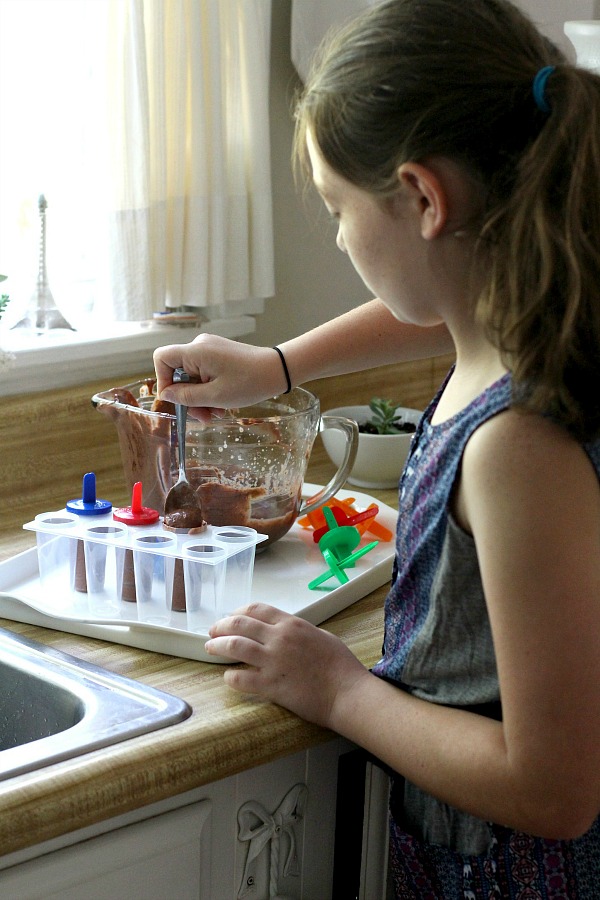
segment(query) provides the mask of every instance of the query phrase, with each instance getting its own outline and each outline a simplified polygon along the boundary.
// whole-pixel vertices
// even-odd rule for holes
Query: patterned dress
[[[460,707],[501,720],[502,713],[492,637],[473,539],[456,524],[449,510],[450,498],[467,440],[480,425],[508,407],[511,401],[511,378],[507,374],[488,388],[461,412],[437,426],[430,422],[445,384],[424,414],[412,444],[401,482],[396,552],[392,586],[386,602],[383,656],[373,670],[377,675],[430,702]],[[398,776],[393,774],[390,804],[390,865],[397,897],[415,900],[539,900],[600,900],[600,817],[586,835],[572,841],[545,840],[484,822],[439,801]],[[600,478],[600,441],[584,446]]]

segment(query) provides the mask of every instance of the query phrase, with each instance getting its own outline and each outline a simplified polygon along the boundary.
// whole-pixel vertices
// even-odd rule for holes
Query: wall
[[[347,258],[335,246],[335,230],[322,210],[320,202],[311,191],[304,199],[292,180],[290,158],[293,127],[291,114],[292,98],[300,84],[290,59],[290,26],[291,0],[273,0],[271,76],[271,124],[275,235],[275,266],[276,296],[266,302],[266,312],[257,319],[257,330],[249,340],[258,345],[270,345],[292,337],[363,302],[370,297]],[[562,31],[562,23],[568,19],[600,18],[600,0],[520,0],[520,4],[555,40],[560,40],[565,48],[570,46]]]
[[[369,294],[347,259],[335,246],[335,230],[321,209],[322,204],[311,191],[303,198],[301,189],[294,184],[290,163],[293,125],[291,112],[294,94],[300,83],[290,59],[290,30],[291,0],[273,0],[270,100],[275,237],[275,272],[276,296],[266,302],[265,313],[257,319],[257,331],[251,339],[254,344],[269,345],[290,338],[369,299]]]
[[[596,0],[516,0],[517,4],[526,11],[544,32],[564,49],[571,53],[572,49],[570,42],[564,36],[563,25],[564,21],[585,19],[600,18],[600,3]]]

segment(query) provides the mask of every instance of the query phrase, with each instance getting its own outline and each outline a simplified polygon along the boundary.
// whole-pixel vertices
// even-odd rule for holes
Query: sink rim
[[[56,685],[57,689],[68,691],[84,703],[84,715],[77,723],[54,734],[0,750],[0,781],[114,745],[131,738],[150,733],[183,721],[191,715],[192,709],[186,701],[168,693],[83,660],[4,628],[0,628],[0,662],[20,671]]]

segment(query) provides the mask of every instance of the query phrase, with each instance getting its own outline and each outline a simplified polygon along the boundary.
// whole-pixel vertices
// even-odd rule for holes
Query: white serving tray
[[[172,612],[168,624],[154,624],[137,621],[135,604],[121,602],[119,615],[108,618],[91,617],[83,600],[57,612],[57,601],[44,593],[40,582],[36,547],[0,563],[0,616],[8,619],[176,656],[214,663],[228,660],[207,655],[204,648],[210,622],[197,631],[189,631],[185,613]],[[390,580],[394,554],[394,541],[382,542],[359,559],[353,568],[345,569],[350,581],[342,585],[333,577],[316,590],[308,590],[308,582],[326,570],[326,564],[310,529],[303,528],[296,523],[284,537],[256,556],[252,584],[251,600],[265,602],[318,625]],[[356,507],[362,510],[374,502],[380,507],[377,521],[394,533],[397,515],[396,510],[362,492],[342,490],[336,495],[341,499],[354,498]],[[303,493],[308,497],[316,493],[321,487],[307,483]],[[371,541],[372,537],[368,532],[363,535],[360,546]]]

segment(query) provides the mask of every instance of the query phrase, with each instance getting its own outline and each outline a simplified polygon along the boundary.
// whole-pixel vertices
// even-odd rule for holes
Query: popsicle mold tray
[[[204,649],[211,623],[222,614],[247,602],[265,602],[318,625],[391,580],[395,543],[383,540],[347,570],[347,584],[331,577],[313,591],[308,585],[328,568],[318,545],[313,541],[313,531],[296,522],[285,536],[265,548],[263,535],[237,526],[208,528],[202,534],[180,535],[165,531],[160,523],[122,527],[110,513],[84,517],[68,509],[42,514],[24,527],[36,533],[37,545],[0,563],[0,617],[157,652],[212,663],[225,663],[230,660],[210,655]],[[357,491],[340,490],[336,496],[366,510],[375,498]],[[378,522],[393,531],[397,511],[378,500]],[[305,482],[302,496],[312,497],[321,486]],[[182,579],[187,610],[173,609],[173,601],[181,598]],[[85,577],[85,591],[76,589],[75,577]],[[132,562],[136,602],[130,601]],[[190,590],[185,584],[186,577],[200,579]]]
[[[256,545],[267,538],[253,529],[239,526],[207,526],[203,532],[180,534],[164,529],[162,522],[145,526],[130,526],[115,520],[111,514],[94,517],[93,522],[66,510],[42,513],[22,527],[36,532],[37,551],[40,585],[53,615],[92,620],[134,621],[203,634],[215,619],[229,612],[227,600],[235,597],[235,606],[250,600]]]

